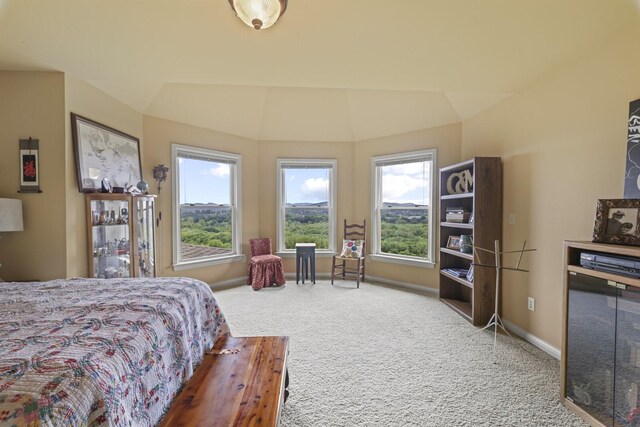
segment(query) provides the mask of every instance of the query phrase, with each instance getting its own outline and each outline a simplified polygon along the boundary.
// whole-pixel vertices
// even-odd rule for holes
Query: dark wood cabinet
[[[447,246],[458,237],[465,235],[471,236],[475,246],[493,250],[495,240],[502,240],[502,165],[500,157],[476,157],[470,160],[446,167],[440,168],[440,222],[439,233],[440,249],[439,253],[440,281],[439,289],[441,301],[457,312],[474,325],[487,324],[494,312],[495,290],[495,269],[474,267],[472,277],[455,275],[454,271],[469,270],[474,258],[473,253],[466,253],[459,249]],[[453,222],[447,219],[447,214],[459,210],[463,212],[462,222]],[[487,254],[482,254],[483,259],[487,259]],[[472,183],[469,187],[469,177]]]
[[[565,261],[561,391],[561,397],[566,406],[594,426],[640,426],[639,390],[640,386],[640,280],[622,275],[599,271],[580,266],[580,255],[585,252],[615,256],[626,256],[640,261],[640,248],[584,242],[566,241],[565,246]]]

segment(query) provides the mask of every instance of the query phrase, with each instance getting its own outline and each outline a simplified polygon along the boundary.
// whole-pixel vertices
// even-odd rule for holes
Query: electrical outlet
[[[509,213],[508,217],[508,221],[510,225],[515,225],[516,221],[516,214],[514,213]]]
[[[531,297],[528,297],[528,310],[533,311],[535,311],[535,299]]]

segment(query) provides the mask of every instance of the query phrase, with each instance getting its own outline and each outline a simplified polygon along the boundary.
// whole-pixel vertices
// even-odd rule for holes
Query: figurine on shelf
[[[105,178],[104,178],[101,183],[101,192],[104,193],[111,193],[112,191],[112,187],[109,181],[109,179]]]
[[[139,191],[143,194],[149,194],[149,185],[144,181],[142,180],[138,182],[136,186]]]

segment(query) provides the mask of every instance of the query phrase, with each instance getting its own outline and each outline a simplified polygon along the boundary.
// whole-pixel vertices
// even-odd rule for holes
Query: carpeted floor
[[[290,395],[282,415],[282,426],[582,426],[586,425],[561,405],[559,399],[559,362],[540,350],[521,340],[499,335],[496,364],[492,355],[493,333],[479,331],[432,296],[417,294],[365,283],[357,290],[354,282],[336,282],[338,286],[331,286],[327,280],[297,285],[290,280],[283,288],[269,288],[257,292],[246,286],[215,292],[234,335],[290,335]]]

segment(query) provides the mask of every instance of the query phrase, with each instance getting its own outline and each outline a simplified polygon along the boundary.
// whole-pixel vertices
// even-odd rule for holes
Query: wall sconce
[[[160,194],[161,188],[161,183],[167,180],[169,168],[163,164],[159,164],[153,167],[153,176],[156,181],[158,185],[158,195]],[[162,218],[162,213],[159,209],[158,213],[158,217],[156,221],[156,227],[159,227],[159,223]]]
[[[158,184],[158,193],[160,193],[161,187],[161,183],[165,181],[166,181],[168,174],[169,168],[167,167],[163,164],[157,164],[153,169],[153,174],[154,180],[156,180]]]

